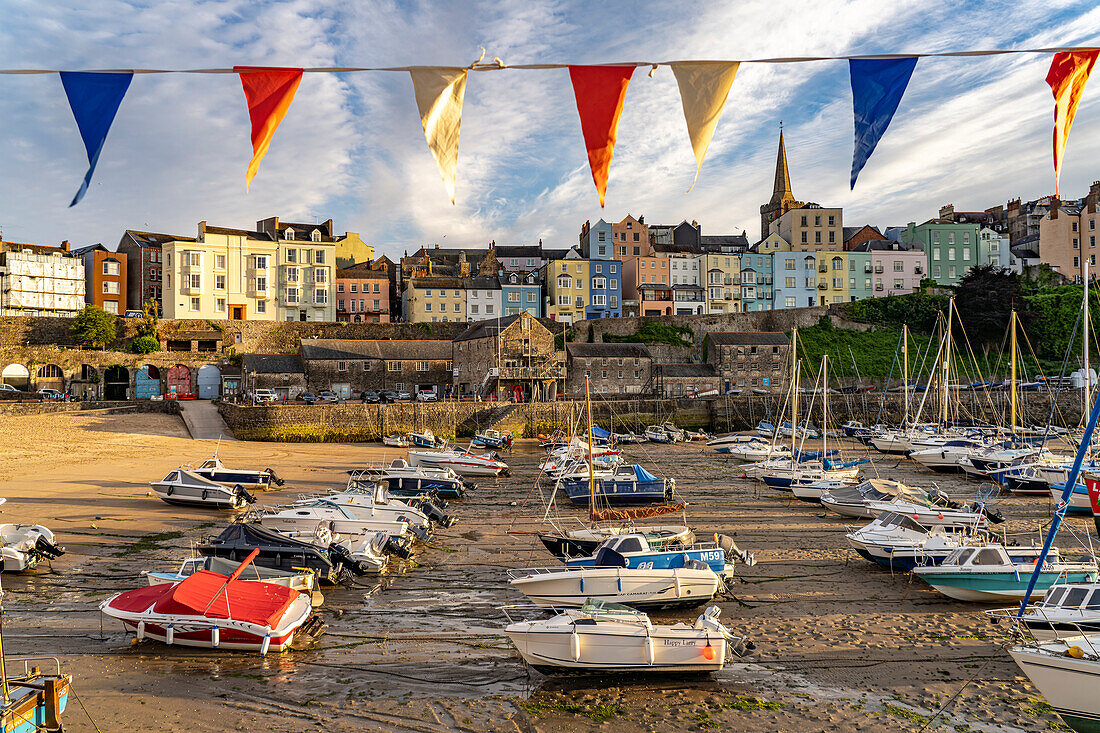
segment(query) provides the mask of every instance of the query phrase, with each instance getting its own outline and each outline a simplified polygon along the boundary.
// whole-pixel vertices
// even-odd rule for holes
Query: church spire
[[[781,124],[774,183],[771,203],[777,204],[787,200],[793,199],[793,193],[790,184],[790,180],[786,156],[783,132]]]

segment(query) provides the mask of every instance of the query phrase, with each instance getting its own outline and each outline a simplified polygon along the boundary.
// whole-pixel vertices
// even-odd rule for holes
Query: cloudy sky
[[[1053,192],[1050,144],[1053,102],[1045,82],[1049,55],[1017,55],[986,58],[921,60],[891,127],[851,192],[848,188],[852,142],[851,96],[846,63],[742,64],[696,188],[689,194],[694,162],[672,73],[663,66],[651,78],[639,68],[628,90],[604,211],[600,211],[566,70],[485,72],[470,75],[463,118],[456,205],[452,207],[425,144],[407,73],[308,74],[248,194],[243,177],[251,151],[247,113],[239,80],[233,75],[145,75],[135,77],[111,132],[88,195],[76,208],[67,208],[86,168],[86,156],[57,75],[0,76],[0,225],[5,240],[115,244],[126,227],[190,235],[199,221],[245,228],[268,216],[310,221],[334,218],[337,231],[356,231],[390,255],[425,244],[480,247],[491,239],[500,244],[572,245],[585,219],[620,220],[627,212],[661,223],[697,219],[707,234],[759,233],[759,205],[770,197],[778,124],[783,120],[796,197],[845,209],[845,224],[893,225],[930,218],[948,201],[960,209],[983,209],[1016,196],[1032,198]],[[226,67],[236,64],[287,66],[469,65],[483,46],[506,63],[590,63],[1100,45],[1100,7],[1092,0],[1017,2],[931,2],[927,0],[738,0],[723,2],[579,2],[527,0],[436,2],[222,1],[0,0],[0,67],[57,69]],[[1100,81],[1095,79],[1078,114],[1063,172],[1062,192],[1081,197],[1100,172]]]

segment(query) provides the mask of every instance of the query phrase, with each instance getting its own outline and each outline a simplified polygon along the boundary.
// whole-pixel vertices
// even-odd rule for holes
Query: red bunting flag
[[[1052,90],[1055,101],[1055,124],[1053,134],[1053,151],[1056,182],[1056,195],[1059,195],[1059,182],[1061,165],[1066,145],[1075,114],[1086,84],[1100,52],[1096,51],[1081,51],[1056,53],[1046,79]]]
[[[235,66],[234,70],[239,73],[248,106],[252,129],[251,136],[254,153],[246,171],[246,190],[256,174],[261,160],[265,156],[275,131],[287,113],[303,75],[303,68],[255,67]]]
[[[622,110],[626,91],[635,66],[568,66],[592,174],[598,193],[601,207],[603,207],[610,166],[616,141],[617,127]]]

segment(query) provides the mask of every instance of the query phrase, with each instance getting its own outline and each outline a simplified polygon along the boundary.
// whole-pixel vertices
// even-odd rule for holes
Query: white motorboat
[[[239,486],[247,490],[266,490],[273,484],[280,486],[284,484],[284,480],[277,476],[273,470],[269,468],[261,470],[241,469],[232,469],[225,466],[216,453],[202,463],[198,468],[192,469],[194,473],[204,478],[229,488]]]
[[[164,479],[150,484],[155,494],[164,501],[171,504],[233,510],[243,510],[250,504],[255,502],[255,498],[242,486],[229,487],[205,477],[191,470],[181,467],[169,472]]]
[[[185,558],[178,570],[171,572],[160,572],[144,571],[149,586],[167,583],[177,583],[201,570],[205,570],[229,576],[238,567],[239,563],[225,558],[210,556]],[[261,581],[283,586],[304,593],[311,593],[316,586],[317,578],[313,572],[290,572],[250,564],[240,577],[242,581]]]
[[[1100,584],[1093,583],[1052,585],[1039,603],[1027,607],[1021,616],[1018,606],[985,612],[997,623],[1003,618],[1014,624],[1018,622],[1034,637],[1041,640],[1048,640],[1060,637],[1100,633]]]
[[[1100,675],[1100,634],[1083,634],[1054,640],[1021,644],[1009,649],[1009,654],[1067,725],[1078,733],[1095,733],[1100,727],[1100,697],[1096,693],[1096,681]]]
[[[789,487],[794,497],[800,500],[812,503],[820,503],[821,497],[827,492],[834,492],[859,483],[858,478],[845,478],[837,479],[821,477],[817,479],[800,477],[791,483]]]
[[[578,609],[569,609],[549,619],[510,623],[504,630],[526,663],[539,671],[552,672],[572,671],[709,673],[720,670],[730,661],[747,653],[752,645],[743,638],[735,636],[717,620],[721,610],[712,605],[693,624],[653,625],[646,614],[623,605],[591,600]]]
[[[645,430],[644,435],[648,441],[656,443],[671,443],[676,442],[675,438],[669,433],[663,425],[649,425]]]
[[[867,525],[848,533],[846,538],[851,546],[863,557],[891,570],[911,570],[914,566],[937,565],[960,547],[987,543],[990,535],[983,531],[970,531],[946,526],[926,527],[914,521],[910,516],[894,512],[884,512]]]
[[[450,526],[454,522],[433,504],[425,499],[410,498],[406,501],[392,498],[382,483],[368,485],[352,480],[345,491],[332,493],[320,498],[344,508],[360,519],[379,519],[389,521],[406,521],[411,528],[427,530],[431,521],[444,526]],[[295,505],[309,505],[317,501],[317,496],[300,499]]]
[[[728,448],[742,443],[759,441],[757,436],[732,433],[727,435],[713,438],[706,442],[707,447],[710,447],[719,452],[728,452],[722,448]]]
[[[939,566],[915,567],[913,572],[943,595],[962,601],[993,602],[1007,600],[1022,600],[1026,595],[1030,579],[1035,569],[1036,560],[1019,560],[1010,556],[1006,547],[998,544],[989,544],[984,546],[960,548],[947,557]],[[1033,589],[1036,595],[1043,596],[1052,585],[1063,583],[1094,583],[1097,576],[1097,563],[1092,560],[1085,562],[1070,562],[1062,560],[1057,548],[1051,548]]]
[[[383,444],[388,447],[405,448],[409,447],[410,443],[407,437],[402,435],[385,435],[382,440]]]
[[[744,462],[758,462],[772,460],[791,460],[791,449],[785,445],[773,444],[759,439],[755,439],[750,441],[734,444],[718,452],[723,452],[736,460]]]
[[[723,584],[721,579],[706,563],[690,560],[687,566],[680,568],[659,569],[606,566],[571,568],[530,568],[508,571],[510,584],[537,606],[545,608],[569,608],[582,606],[589,598],[623,604],[636,608],[658,608],[695,607],[711,600]]]
[[[908,456],[928,468],[938,471],[956,471],[961,470],[960,461],[978,453],[984,452],[989,448],[984,442],[967,439],[954,439],[937,446],[912,451]]]
[[[301,504],[271,511],[260,516],[259,523],[266,528],[281,532],[285,531],[314,532],[320,527],[327,528],[332,534],[349,535],[361,535],[369,533],[380,532],[390,537],[406,538],[410,531],[414,531],[420,536],[425,537],[427,532],[427,522],[413,529],[404,519],[373,519],[360,517],[348,508],[320,498],[308,504]]]
[[[884,512],[894,512],[911,517],[916,522],[924,527],[947,526],[973,530],[986,528],[993,517],[997,522],[1004,521],[1002,516],[981,504],[965,505],[946,499],[942,492],[934,491],[923,497],[915,491],[888,501],[873,500],[866,502],[867,509],[876,514]]]
[[[859,518],[874,518],[882,512],[868,508],[868,501],[888,501],[901,493],[913,491],[899,482],[882,479],[870,479],[858,484],[823,493],[819,500],[824,507],[843,516]]]
[[[55,537],[51,530],[41,525],[0,524],[0,572],[20,572],[34,568],[42,559],[51,560],[64,554],[64,549],[55,544]]]
[[[506,473],[509,469],[508,464],[498,459],[493,453],[487,454],[475,453],[463,448],[455,447],[447,450],[419,451],[409,451],[409,463],[413,466],[427,465],[451,468],[458,474],[464,476],[498,476]]]

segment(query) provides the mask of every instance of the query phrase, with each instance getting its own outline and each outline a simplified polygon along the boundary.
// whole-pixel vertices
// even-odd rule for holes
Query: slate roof
[[[493,251],[498,259],[511,258],[522,259],[527,258],[542,259],[545,251],[540,247],[536,245],[522,245],[520,246],[496,246]]]
[[[272,374],[281,373],[305,373],[299,355],[282,355],[248,354],[243,356],[242,367],[244,372]]]
[[[709,364],[700,364],[679,363],[675,364],[665,364],[655,365],[662,375],[666,377],[716,377],[717,373],[713,365]]]
[[[784,332],[712,332],[706,335],[711,343],[718,345],[789,345],[789,340]]]
[[[467,289],[480,290],[500,290],[500,283],[497,277],[483,277],[479,276],[466,279],[465,286]]]
[[[494,319],[487,319],[472,324],[464,331],[454,338],[455,342],[484,338],[493,338],[513,323],[517,319],[523,314],[516,314]],[[553,333],[561,333],[564,329],[564,325],[547,318],[535,318],[534,320],[549,330]]]
[[[909,244],[891,240],[869,240],[859,243],[850,251],[859,252],[886,251],[899,251],[903,252],[912,251],[916,251],[923,252],[923,243],[919,241]]]
[[[125,234],[129,235],[134,242],[141,246],[160,246],[164,243],[172,241],[195,241],[194,237],[149,232],[133,230],[125,230]]]
[[[365,340],[343,339],[309,339],[301,342],[301,357],[303,361],[321,361],[367,359],[388,360],[450,360],[452,352],[451,342],[446,340]]]
[[[275,241],[269,234],[262,232],[231,228],[205,225],[202,230],[207,233],[230,236],[243,236],[250,239],[268,241]]]
[[[573,357],[586,358],[651,358],[651,354],[646,345],[639,343],[568,343],[566,347],[568,354]]]

